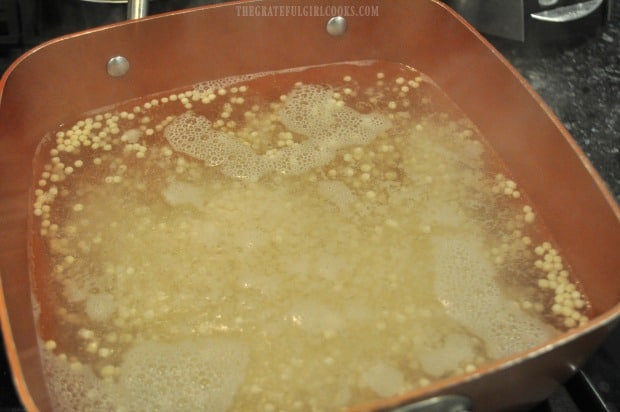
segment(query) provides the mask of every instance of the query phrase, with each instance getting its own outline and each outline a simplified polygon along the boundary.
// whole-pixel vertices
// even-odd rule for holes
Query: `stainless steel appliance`
[[[617,6],[613,0],[443,0],[447,4],[460,14],[480,31],[486,34],[524,42],[544,42],[571,39],[592,33],[612,17]]]

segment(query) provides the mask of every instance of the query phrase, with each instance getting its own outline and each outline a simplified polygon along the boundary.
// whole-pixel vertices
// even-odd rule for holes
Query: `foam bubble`
[[[437,235],[432,238],[432,248],[435,260],[436,277],[434,283],[434,292],[450,316],[484,341],[490,358],[497,359],[526,350],[550,339],[558,333],[550,326],[522,310],[503,294],[497,281],[494,266],[489,260],[480,238],[474,234],[467,233],[452,233],[448,235]]]
[[[233,339],[215,338],[181,342],[172,344],[150,341],[139,342],[127,352],[119,369],[120,373],[118,382],[102,380],[97,377],[90,366],[77,364],[78,367],[42,348],[41,353],[45,376],[52,377],[46,380],[53,404],[53,410],[116,410],[149,411],[197,410],[219,412],[229,408],[236,393],[244,378],[250,352],[247,346]]]
[[[47,350],[41,348],[41,358],[52,405],[52,410],[59,411],[71,411],[118,410],[118,406],[113,400],[114,384],[101,381],[95,374],[90,366],[84,365],[72,368],[69,362]],[[40,342],[39,347],[44,348]]]
[[[175,118],[171,124],[166,127],[165,132],[165,137],[174,150],[184,153],[192,157],[204,160],[208,160],[211,154],[205,150],[208,147],[210,138],[218,133],[211,128],[211,122],[203,116],[198,116],[191,112],[187,112]],[[214,155],[221,154],[216,149]],[[212,165],[216,165],[222,162],[216,162]]]
[[[248,81],[268,75],[271,72],[258,72],[260,73],[245,74],[227,77],[219,79],[202,82],[198,84],[194,87],[194,91],[199,93],[203,93],[209,91],[215,91],[221,88],[225,88],[230,86],[236,84],[243,82]]]
[[[321,142],[325,147],[333,149],[359,144],[364,145],[369,143],[380,134],[388,130],[391,126],[390,120],[386,117],[377,113],[362,114],[345,105],[341,106],[333,98],[333,91],[329,88],[312,85],[303,85],[293,89],[288,95],[284,105],[278,112],[281,121],[290,131],[310,137],[317,143]]]
[[[445,337],[439,345],[422,349],[419,358],[422,369],[428,374],[434,377],[438,378],[454,370],[455,366],[471,361],[475,356],[474,346],[471,338],[465,335],[454,333]]]
[[[119,383],[122,388],[130,410],[160,410],[164,411],[183,410],[222,411],[228,409],[238,388],[244,379],[250,351],[247,346],[235,340],[222,338],[218,339],[214,338],[191,341],[185,341],[172,344],[150,341],[139,343],[127,352],[121,365]]]
[[[405,381],[403,373],[396,368],[384,362],[377,362],[361,375],[361,379],[362,383],[370,388],[381,397],[386,397],[396,395],[403,389]]]
[[[222,88],[224,88],[244,82],[279,73],[290,73],[301,72],[311,68],[323,67],[327,65],[321,64],[319,65],[314,65],[292,68],[276,71],[269,71],[236,75],[218,79],[205,81],[194,86],[194,92],[203,93],[210,90],[213,91]],[[362,60],[360,61],[354,61],[346,63],[355,66],[368,66],[373,64],[374,60]]]
[[[337,150],[351,145],[366,145],[391,127],[391,121],[386,117],[376,113],[362,114],[349,107],[337,104],[331,97],[332,93],[329,89],[311,85],[303,85],[293,89],[289,94],[282,108],[278,113],[280,122],[291,131],[306,137],[303,141],[264,155],[259,155],[250,147],[234,137],[214,129],[210,121],[206,117],[187,112],[179,116],[168,125],[163,134],[174,150],[204,161],[208,166],[219,166],[225,175],[251,181],[256,181],[266,174],[274,171],[284,174],[300,175],[314,168],[326,165],[335,158]]]

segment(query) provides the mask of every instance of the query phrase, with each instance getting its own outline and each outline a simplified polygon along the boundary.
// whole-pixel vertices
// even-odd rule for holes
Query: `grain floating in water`
[[[332,410],[410,391],[440,379],[477,370],[479,366],[538,345],[566,330],[587,322],[588,304],[530,201],[478,131],[426,75],[403,65],[374,61],[321,66],[210,81],[186,89],[122,104],[87,116],[50,134],[41,144],[35,163],[32,215],[36,307],[46,381],[56,410]]]

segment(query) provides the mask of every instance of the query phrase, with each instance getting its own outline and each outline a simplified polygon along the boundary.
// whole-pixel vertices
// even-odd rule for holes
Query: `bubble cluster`
[[[493,358],[501,358],[541,344],[555,336],[558,332],[538,318],[523,311],[505,296],[495,278],[496,272],[491,261],[487,258],[483,246],[475,236],[462,234],[449,236],[436,236],[432,240],[436,271],[434,286],[435,293],[450,315],[472,331],[484,341],[487,350]]]
[[[334,159],[337,150],[354,145],[365,145],[390,128],[391,122],[386,117],[376,113],[362,114],[333,99],[331,90],[311,85],[300,85],[287,95],[282,108],[278,113],[280,122],[290,131],[304,136],[305,140],[260,156],[247,145],[230,135],[213,129],[211,122],[204,117],[188,112],[175,119],[165,130],[164,135],[173,149],[204,161],[210,166],[220,166],[223,173],[228,176],[256,181],[269,172],[298,175],[328,164]]]
[[[366,145],[391,127],[391,122],[384,115],[377,113],[362,114],[345,105],[343,100],[334,99],[334,93],[331,89],[314,85],[298,85],[287,95],[283,108],[278,112],[281,121],[289,130],[309,137],[317,144],[321,143],[332,150],[353,145]]]
[[[118,375],[118,381],[106,380],[101,382],[93,372],[90,366],[66,359],[65,355],[57,356],[48,351],[42,354],[53,394],[53,410],[94,410],[151,411],[192,410],[199,404],[204,411],[220,412],[228,409],[239,386],[243,380],[248,361],[248,348],[233,339],[203,339],[172,344],[148,341],[135,345],[126,355],[121,367],[105,366],[106,376]]]
[[[246,346],[232,339],[200,339],[202,340],[177,342],[173,344],[146,341],[136,345],[126,354],[119,373],[119,384],[131,410],[153,411],[192,410],[199,404],[202,410],[215,412],[228,410],[239,387],[243,381],[248,362],[249,350]]]
[[[60,411],[79,410],[115,410],[117,403],[115,397],[109,396],[115,392],[109,390],[109,383],[100,381],[90,368],[76,361],[67,359],[66,355],[55,356],[49,349],[41,352],[43,363],[45,367],[46,382],[50,392],[55,395],[51,398],[52,409]]]
[[[196,93],[205,94],[209,94],[215,91],[222,95],[226,94],[227,90],[230,86],[235,85],[266,76],[270,73],[267,72],[263,72],[257,73],[239,75],[226,77],[219,79],[205,81],[196,85],[193,89]],[[242,85],[230,90],[232,92],[245,92],[248,86]],[[224,92],[219,92],[219,90],[224,90]]]

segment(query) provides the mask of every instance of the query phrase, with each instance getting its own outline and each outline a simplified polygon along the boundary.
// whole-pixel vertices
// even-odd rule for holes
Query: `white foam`
[[[362,384],[371,388],[378,395],[382,397],[392,396],[398,394],[404,387],[404,382],[405,382],[403,373],[396,368],[384,362],[377,362],[361,375]]]
[[[235,339],[214,338],[180,342],[172,344],[150,341],[138,343],[127,352],[119,369],[120,373],[118,382],[102,380],[96,376],[91,367],[87,365],[75,366],[46,350],[41,350],[44,371],[54,410],[63,411],[96,411],[100,410],[149,411],[197,410],[218,412],[227,410],[244,378],[249,356],[249,348]]]
[[[438,378],[453,371],[457,365],[461,365],[466,362],[473,362],[475,355],[472,339],[466,335],[460,334],[450,334],[443,339],[442,343],[436,346],[430,346],[421,350],[419,358],[422,369],[431,376]]]
[[[265,76],[273,72],[260,72],[258,73],[246,74],[231,76],[219,79],[211,80],[202,82],[198,84],[194,87],[194,91],[199,93],[203,93],[209,91],[215,91],[221,88],[225,88],[235,84],[248,81]]]
[[[64,360],[45,349],[40,350],[44,373],[52,405],[52,411],[84,411],[107,410],[119,410],[118,405],[113,401],[114,385],[100,380],[95,374],[90,366],[84,365],[77,367],[72,367],[68,361]],[[39,347],[44,348],[40,342]]]
[[[349,107],[336,104],[329,89],[311,85],[303,85],[293,89],[289,94],[282,108],[278,113],[281,123],[293,132],[305,136],[306,140],[261,156],[241,141],[225,133],[213,129],[210,120],[205,117],[189,112],[180,115],[167,126],[164,132],[165,137],[174,150],[204,161],[208,166],[220,166],[222,172],[228,176],[254,181],[271,172],[296,175],[302,174],[314,168],[324,166],[333,160],[338,150],[347,146],[367,144],[391,127],[391,121],[386,117],[376,113],[362,114]]]
[[[291,68],[277,71],[269,71],[236,75],[218,79],[205,81],[198,84],[194,87],[194,92],[203,93],[207,91],[214,91],[220,88],[226,88],[233,85],[249,81],[263,77],[280,73],[292,73],[301,72],[311,68],[324,67],[330,64],[321,64],[315,65]],[[361,60],[349,62],[346,63],[355,66],[368,66],[373,64],[375,60]]]
[[[121,365],[119,382],[130,410],[141,410],[146,411],[159,410],[163,411],[184,410],[219,411],[227,410],[244,378],[249,356],[249,350],[247,346],[233,339],[215,338],[180,342],[172,344],[148,341],[137,344],[127,352]]]
[[[489,259],[479,237],[469,233],[452,233],[447,235],[437,235],[432,238],[432,248],[435,260],[436,276],[434,282],[434,291],[438,299],[444,306],[449,315],[486,343],[486,350],[491,358],[496,359],[523,351],[549,340],[558,333],[550,326],[522,310],[507,297],[502,292],[496,278],[495,268]]]
[[[278,113],[282,122],[289,130],[312,138],[316,143],[320,143],[329,150],[354,145],[364,145],[369,143],[380,134],[391,128],[391,121],[386,117],[378,113],[362,114],[347,106],[340,106],[333,98],[333,91],[329,88],[312,85],[303,85],[295,88],[288,94],[283,107]]]

